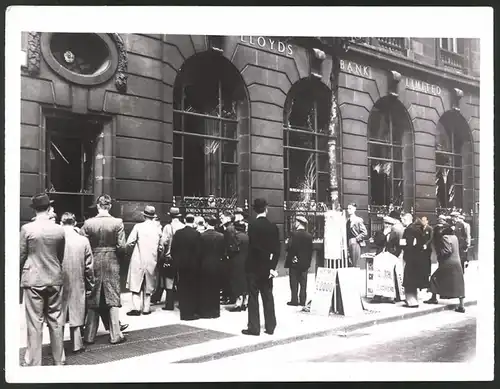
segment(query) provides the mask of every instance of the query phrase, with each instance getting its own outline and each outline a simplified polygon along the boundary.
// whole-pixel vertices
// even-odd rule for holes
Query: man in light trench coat
[[[133,309],[126,314],[130,316],[139,316],[142,308],[142,314],[147,315],[151,313],[150,306],[150,299],[156,285],[156,269],[161,232],[155,219],[157,215],[154,207],[148,205],[142,213],[145,218],[145,221],[134,226],[127,240],[127,251],[133,250],[129,266],[127,281],[127,287],[132,293],[132,305]]]
[[[85,312],[86,296],[90,294],[93,288],[94,284],[93,259],[92,250],[88,239],[82,236],[75,230],[76,222],[75,214],[69,213],[64,213],[61,218],[61,224],[64,228],[66,241],[63,264],[63,324],[69,319],[70,334],[73,347],[73,352],[77,353],[85,351],[81,332],[85,322]]]

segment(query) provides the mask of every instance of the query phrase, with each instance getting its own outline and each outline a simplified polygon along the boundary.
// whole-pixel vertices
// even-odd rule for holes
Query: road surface
[[[221,359],[220,362],[228,361],[242,363],[263,363],[276,361],[285,362],[470,362],[475,358],[476,348],[476,307],[468,307],[465,314],[458,313],[453,311],[446,311],[371,327],[347,333],[338,333],[334,335],[296,342],[263,350]]]

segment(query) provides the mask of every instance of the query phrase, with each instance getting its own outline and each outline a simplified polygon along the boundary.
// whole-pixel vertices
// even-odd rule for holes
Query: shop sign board
[[[337,270],[323,267],[319,267],[317,273],[315,283],[315,289],[311,304],[311,308],[310,312],[317,315],[328,316],[330,312],[332,304],[334,292],[336,287],[337,274]]]
[[[272,51],[291,57],[293,56],[293,47],[291,44],[287,44],[274,37],[252,36],[240,36],[240,41],[251,46],[259,47],[267,50]]]
[[[414,91],[419,92],[430,94],[437,96],[441,95],[442,90],[441,89],[438,85],[429,84],[429,83],[422,81],[406,77],[405,81],[405,85],[406,89],[409,89]]]
[[[351,61],[344,60],[340,60],[340,71],[345,72],[359,76],[367,78],[372,79],[372,74],[371,67],[366,65],[361,65]]]

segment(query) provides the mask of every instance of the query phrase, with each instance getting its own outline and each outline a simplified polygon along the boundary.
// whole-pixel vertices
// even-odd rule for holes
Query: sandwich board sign
[[[337,270],[337,274],[339,287],[341,305],[340,313],[346,316],[354,316],[362,313],[364,309],[360,291],[360,283],[362,274],[360,268],[344,268]]]
[[[319,267],[316,277],[315,284],[315,289],[311,304],[311,313],[318,315],[328,316],[330,312],[332,304],[334,292],[336,287],[337,275],[337,270],[329,268]]]
[[[394,269],[395,273],[396,287],[396,297],[399,301],[403,301],[406,298],[404,289],[403,284],[403,278],[404,268],[403,264],[401,260],[398,260],[396,264]]]

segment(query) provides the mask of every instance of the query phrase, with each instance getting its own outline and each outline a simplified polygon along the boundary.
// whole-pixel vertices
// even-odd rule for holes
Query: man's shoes
[[[420,306],[418,305],[412,305],[404,304],[403,307],[408,308],[417,308]]]
[[[241,312],[243,310],[242,306],[234,306],[236,307],[229,308],[228,311],[231,312]]]
[[[82,342],[86,345],[92,345],[96,342],[90,342],[85,340]]]
[[[181,320],[186,321],[191,321],[200,319],[201,318],[197,315],[192,315],[194,316],[181,317]]]
[[[465,308],[460,306],[456,308],[455,311],[455,312],[464,313],[465,313]]]
[[[83,347],[77,350],[73,350],[72,353],[74,354],[78,354],[83,353],[87,350],[85,349],[87,348]]]
[[[432,299],[432,298],[423,302],[426,304],[438,304],[438,303],[437,299]]]
[[[292,302],[287,302],[287,305],[292,306],[297,306],[300,304]]]
[[[274,334],[274,330],[270,331],[269,330],[265,330],[265,333],[269,335],[273,335]]]
[[[139,316],[141,315],[140,311],[136,310],[132,310],[128,312],[125,314],[128,316]]]
[[[151,311],[143,311],[142,314],[144,315],[148,315],[152,313]]]
[[[129,326],[129,324],[120,324],[120,331],[122,332],[126,330]]]
[[[109,342],[114,345],[123,343],[127,340],[126,337],[121,337],[118,341],[114,342]]]
[[[247,335],[259,336],[261,334],[254,332],[253,332],[247,329],[243,329],[245,330],[242,330],[242,334]]]

